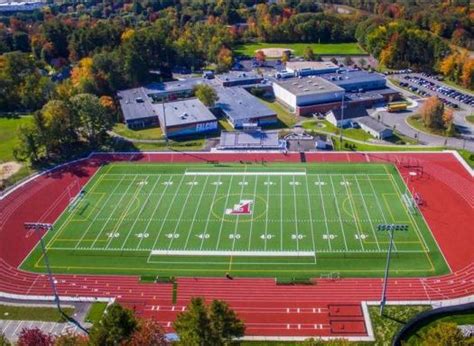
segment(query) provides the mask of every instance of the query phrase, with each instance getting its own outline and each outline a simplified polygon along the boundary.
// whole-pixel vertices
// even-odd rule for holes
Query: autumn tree
[[[214,301],[210,306],[205,304],[203,298],[193,298],[188,306],[186,311],[179,314],[174,323],[174,328],[179,336],[181,345],[221,345],[228,344],[233,338],[242,337],[245,331],[245,326],[235,313],[230,309],[226,303],[219,301]]]
[[[308,46],[304,49],[303,54],[303,58],[307,61],[314,61],[315,59],[315,55],[313,49],[309,46]]]
[[[72,69],[71,74],[71,79],[73,87],[80,92],[87,92],[92,93],[96,91],[94,76],[92,67],[93,65],[93,58],[87,57],[80,60],[78,64]]]
[[[28,329],[24,328],[20,333],[18,337],[17,346],[50,346],[54,345],[54,339],[51,335],[44,332],[37,328]]]
[[[217,72],[224,72],[229,70],[232,68],[233,60],[233,55],[231,50],[225,47],[222,47],[219,52],[217,56]]]
[[[85,335],[75,333],[67,332],[67,333],[57,336],[54,341],[54,346],[85,346],[89,345],[89,340],[87,336]]]
[[[463,345],[465,340],[461,332],[455,323],[440,322],[436,324],[432,327],[427,330],[421,337],[422,341],[421,344],[425,346],[438,345]]]
[[[424,126],[435,129],[443,129],[444,127],[443,117],[444,111],[444,105],[437,96],[432,96],[426,100],[420,110],[420,113],[423,120]]]
[[[194,94],[205,106],[210,107],[214,107],[219,98],[215,90],[210,86],[206,84],[200,84],[194,87]]]
[[[171,344],[167,340],[162,327],[159,323],[150,319],[142,319],[138,321],[138,326],[134,333],[131,336],[126,345],[131,346],[154,345],[152,346],[167,346]]]
[[[258,50],[255,54],[255,58],[259,63],[263,64],[266,60],[266,56],[265,54],[262,50]]]
[[[90,342],[94,345],[118,345],[126,341],[134,334],[137,329],[138,325],[137,321],[132,311],[124,308],[120,304],[114,303],[108,307],[107,311],[99,322],[94,324],[90,332]]]

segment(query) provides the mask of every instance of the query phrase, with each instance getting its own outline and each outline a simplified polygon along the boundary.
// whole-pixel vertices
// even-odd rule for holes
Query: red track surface
[[[172,305],[172,287],[168,284],[141,284],[135,276],[56,275],[60,295],[75,297],[115,297],[124,304],[136,310],[139,314],[157,319],[169,330],[177,313],[183,310],[191,297],[202,296],[208,299],[224,299],[234,308],[246,323],[248,336],[362,336],[367,334],[360,301],[380,299],[382,279],[315,279],[315,286],[277,286],[273,279],[178,278],[178,300],[176,305]],[[411,188],[420,193],[425,201],[422,211],[452,271],[450,275],[428,278],[401,278],[389,280],[388,300],[437,300],[462,297],[474,294],[474,254],[472,250],[474,238],[474,179],[451,153],[414,154],[385,153],[381,154],[339,153],[313,153],[305,156],[307,162],[391,162],[396,164]],[[46,276],[17,270],[18,266],[38,241],[37,237],[24,231],[22,222],[29,221],[53,222],[69,203],[68,188],[77,192],[78,184],[84,185],[103,161],[130,160],[141,162],[201,162],[209,160],[226,161],[282,161],[301,162],[300,154],[221,154],[199,153],[193,154],[173,153],[168,154],[98,155],[38,177],[15,191],[0,201],[0,292],[27,295],[50,295],[51,290]],[[409,173],[415,169],[409,166],[423,166],[424,175],[410,180]]]

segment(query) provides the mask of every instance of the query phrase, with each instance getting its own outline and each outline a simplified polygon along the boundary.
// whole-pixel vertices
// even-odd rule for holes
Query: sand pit
[[[294,51],[292,49],[284,48],[278,48],[274,47],[276,48],[264,48],[256,50],[256,52],[261,51],[264,53],[267,58],[272,58],[277,59],[282,57],[285,52],[289,52],[289,53],[293,54]]]

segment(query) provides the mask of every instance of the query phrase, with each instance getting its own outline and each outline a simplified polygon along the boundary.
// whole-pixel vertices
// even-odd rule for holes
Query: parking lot
[[[472,95],[453,88],[437,80],[435,76],[428,75],[428,74],[411,73],[409,74],[400,74],[393,77],[399,81],[401,87],[406,88],[415,93],[423,97],[429,97],[434,95],[438,96],[445,105],[454,109],[460,109],[458,108],[468,109],[474,106],[474,96]]]

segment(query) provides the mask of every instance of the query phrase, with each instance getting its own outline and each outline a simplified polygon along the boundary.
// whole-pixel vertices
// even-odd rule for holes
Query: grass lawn
[[[5,320],[16,320],[56,322],[64,322],[64,319],[55,307],[34,307],[20,306],[0,305],[0,319]],[[74,313],[74,308],[63,308],[65,313],[70,316]]]
[[[85,321],[94,324],[100,320],[105,311],[107,307],[107,303],[105,302],[96,302],[91,305],[91,306],[85,318]]]
[[[402,197],[406,187],[394,165],[382,164],[303,163],[165,164],[140,164],[118,163],[103,166],[84,188],[86,194],[71,208],[67,208],[55,224],[56,231],[46,234],[48,252],[52,269],[58,273],[114,273],[163,276],[187,275],[194,276],[222,276],[227,273],[242,277],[268,277],[302,279],[337,270],[343,276],[380,276],[384,273],[388,234],[374,230],[382,219],[408,225],[408,231],[398,234],[395,243],[398,253],[391,266],[391,275],[398,276],[430,275],[446,273],[448,269],[422,216],[408,211]],[[24,263],[23,269],[43,272],[44,267],[37,247]],[[321,210],[325,210],[324,227],[321,227]],[[425,242],[430,252],[425,252]]]
[[[440,151],[446,148],[441,147],[435,147],[423,146],[413,147],[402,145],[381,145],[366,143],[363,144],[354,142],[350,140],[343,139],[342,146],[338,138],[333,138],[334,149],[338,151],[345,151],[349,150],[360,151]],[[348,146],[350,145],[353,146],[352,149]]]
[[[156,127],[137,130],[133,130],[129,129],[126,125],[121,123],[117,123],[113,128],[113,131],[117,134],[124,137],[131,139],[145,140],[149,140],[162,139],[163,135],[162,131],[160,127]]]
[[[470,152],[469,151],[460,149],[461,150],[458,150],[459,153],[470,166],[474,168],[474,153]]]
[[[468,115],[470,116],[466,116],[466,120],[471,123],[474,124],[474,115]]]
[[[425,126],[420,116],[418,115],[413,115],[406,118],[406,121],[409,125],[417,130],[430,134],[446,137],[446,133],[444,129],[433,129]]]
[[[205,139],[194,139],[196,140],[176,141],[170,140],[168,146],[165,142],[153,143],[133,143],[134,150],[147,151],[167,151],[171,150],[182,151],[198,151],[203,149],[205,143]]]
[[[324,55],[355,55],[366,54],[366,52],[359,47],[358,43],[336,43],[332,44],[330,43],[326,44],[312,43],[246,43],[248,44],[237,45],[233,50],[239,55],[245,55],[250,57],[254,56],[256,50],[264,48],[286,48],[294,50],[294,55],[302,57],[304,49],[308,46],[312,48],[315,54]]]
[[[285,127],[289,128],[294,126],[297,122],[297,117],[284,108],[283,106],[274,100],[270,100],[266,99],[258,98],[261,102],[271,109],[277,113],[278,120],[280,121],[280,128]]]
[[[17,130],[20,125],[31,123],[33,120],[33,116],[21,116],[23,117],[12,118],[0,117],[0,161],[10,161],[14,160],[13,153],[13,149],[18,142]]]
[[[373,326],[375,339],[377,345],[390,345],[393,337],[403,326],[407,322],[419,313],[432,309],[430,306],[393,306],[389,305],[385,307],[384,316],[379,315],[380,306],[369,306],[369,312]]]

